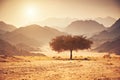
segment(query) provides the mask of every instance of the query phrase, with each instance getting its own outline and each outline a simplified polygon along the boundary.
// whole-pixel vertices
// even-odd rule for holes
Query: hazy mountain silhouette
[[[102,24],[106,27],[110,27],[114,22],[115,24],[116,19],[115,19],[111,17],[107,17],[103,18],[99,17],[97,18],[94,19],[94,20]]]
[[[120,44],[119,46],[120,42],[120,19],[118,19],[112,26],[105,31],[100,32],[99,34],[94,36],[91,38],[94,42],[94,46],[98,45],[97,46],[94,50],[100,52],[110,52],[120,54]]]
[[[2,39],[5,40],[13,45],[16,45],[21,43],[24,44],[31,46],[34,46],[32,47],[36,46],[40,46],[42,44],[40,43],[34,39],[28,37],[20,33],[14,32],[9,32],[7,33],[6,33],[2,35],[1,36]]]
[[[20,44],[25,44],[24,45],[24,50],[26,50],[30,49],[31,51],[31,49],[28,45],[36,46],[40,46],[40,43],[39,42],[24,35],[19,33],[18,33],[11,32],[18,28],[15,27],[15,26],[8,24],[4,23],[6,22],[1,21],[0,24],[0,38],[12,44],[13,45],[17,46],[18,49],[18,45],[19,45],[19,49],[20,49],[22,49],[23,49],[23,45],[21,47],[21,48],[20,47],[19,43]],[[26,44],[27,46],[26,48],[25,46]]]
[[[6,22],[0,21],[0,30],[10,32],[16,29],[16,27],[12,25],[8,24],[4,23]]]
[[[41,24],[39,25],[47,26],[45,25],[50,26],[57,28],[55,27],[63,27],[61,28],[65,27],[72,22],[78,19],[74,18],[58,18],[50,17],[52,18],[48,18],[43,21],[39,22]]]
[[[17,28],[13,27],[15,26],[9,25],[1,21],[0,24],[0,28],[1,26],[0,31],[0,39],[4,40],[15,46],[17,49],[17,50],[34,51],[40,49],[37,47],[40,47],[44,45],[44,44],[48,44],[51,39],[56,36],[66,34],[64,33],[59,31],[53,28],[47,27],[48,26],[42,27],[40,26],[35,24],[23,27]]]
[[[71,23],[71,24],[66,27],[65,31],[71,34],[80,35],[80,34],[84,34],[88,36],[94,35],[93,34],[101,31],[105,29],[105,27],[101,24],[98,23],[98,22],[91,20],[84,20],[86,21],[80,20],[78,20]]]
[[[94,46],[98,46],[108,41],[112,41],[116,38],[120,36],[120,19],[118,19],[111,27],[106,30],[103,31],[98,34],[93,36],[92,38],[91,36],[91,40],[94,41]]]
[[[95,51],[102,52],[107,52],[120,54],[120,37],[116,38],[115,40],[106,42],[104,43],[98,47],[94,49]]]
[[[31,53],[25,50],[19,49],[7,42],[1,39],[0,40],[0,55],[12,56],[16,55],[14,56],[46,56],[42,54],[37,54]]]
[[[13,30],[14,33],[19,33],[24,35],[28,37],[36,40],[40,43],[41,43],[41,45],[48,43],[50,41],[51,41],[52,38],[56,36],[66,34],[55,29],[48,27],[42,27],[38,25],[34,24],[33,25],[25,26],[27,27],[22,27],[18,29],[17,28],[14,32]]]
[[[0,39],[0,55],[12,55],[18,53],[20,52],[13,46],[7,42],[3,40]]]
[[[117,34],[120,30],[120,18],[111,26],[113,27],[108,28],[109,33],[110,32],[114,32],[117,31]]]

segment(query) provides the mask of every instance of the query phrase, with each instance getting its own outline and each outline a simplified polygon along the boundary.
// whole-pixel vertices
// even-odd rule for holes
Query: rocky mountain
[[[35,25],[30,25],[25,27],[21,27],[11,32],[6,33],[0,36],[0,38],[7,41],[13,45],[14,45],[20,48],[21,47],[22,49],[24,45],[24,49],[28,50],[28,48],[25,46],[29,46],[29,49],[34,49],[42,46],[45,44],[48,44],[51,40],[53,38],[56,36],[66,34],[63,32],[61,32],[55,29],[48,27],[42,27],[38,25],[34,24]]]
[[[34,39],[40,43],[41,43],[41,45],[48,43],[49,43],[50,40],[56,36],[66,34],[55,29],[48,27],[44,26],[46,27],[42,27],[38,25],[34,24],[35,25],[31,25],[24,27],[22,27],[18,29],[17,28],[14,32],[13,30],[13,33],[19,33],[28,37]]]
[[[104,43],[98,47],[94,49],[94,51],[103,52],[115,53],[120,55],[120,37],[116,38],[116,39],[112,41],[108,41]]]
[[[34,51],[40,49],[39,47],[43,46],[44,44],[48,44],[51,40],[53,38],[60,35],[67,34],[63,32],[61,32],[53,28],[47,27],[48,26],[43,27],[35,24],[32,25],[31,25],[23,27],[13,29],[13,30],[9,28],[9,30],[5,28],[5,30],[2,28],[0,28],[1,29],[0,32],[1,32],[0,37],[1,41],[0,45],[1,43],[0,48],[0,54],[5,55],[44,55],[42,54],[33,54],[28,51]],[[3,26],[3,22],[1,22],[2,24]],[[6,24],[5,22],[4,24]]]
[[[13,45],[22,44],[20,43],[34,47],[35,46],[41,46],[41,43],[40,43],[34,39],[28,37],[20,33],[14,32],[9,32],[7,33],[6,33],[0,36],[1,39],[5,40],[11,44]]]
[[[99,22],[99,23],[104,25],[105,27],[109,27],[113,25],[111,24],[114,24],[116,20],[116,19],[113,18],[108,16],[108,17],[103,18],[99,17],[94,19],[95,21]]]
[[[98,45],[97,46],[94,50],[93,48],[94,51],[103,52],[107,52],[120,54],[120,44],[119,46],[120,42],[120,19],[118,19],[112,26],[105,31],[103,31],[97,35],[93,36],[92,39],[93,41],[94,39],[94,44]]]
[[[120,30],[120,18],[109,28],[108,29],[109,32],[116,32],[117,30],[117,34]]]
[[[104,43],[108,41],[112,41],[116,38],[120,36],[120,19],[118,19],[111,27],[106,30],[105,30],[101,32],[96,35],[92,36],[91,39],[94,43],[94,46],[99,46]]]
[[[14,33],[13,31],[18,28],[16,28],[16,27],[9,24],[4,23],[6,22],[0,21],[0,39],[3,39],[1,40],[6,41],[13,45],[19,50],[29,51],[32,50],[37,50],[33,48],[35,47],[32,46],[41,46],[39,45],[42,44],[37,41],[22,34],[18,33]]]
[[[22,49],[21,50],[12,45],[6,41],[5,41],[1,39],[0,40],[0,55],[11,56],[46,56],[42,54],[39,54],[31,53]]]
[[[71,34],[78,35],[85,35],[90,36],[94,34],[95,33],[105,30],[105,27],[101,24],[100,24],[97,22],[92,20],[88,20],[82,21],[83,20],[78,20],[71,23],[71,24],[66,27],[65,31]]]
[[[0,21],[0,30],[10,32],[16,29],[16,27],[12,25],[8,24],[4,23],[6,22]]]
[[[3,40],[0,39],[0,55],[12,55],[16,53],[19,53],[19,51],[13,46],[7,42]]]

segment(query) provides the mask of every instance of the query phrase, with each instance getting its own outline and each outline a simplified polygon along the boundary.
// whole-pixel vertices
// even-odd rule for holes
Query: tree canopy
[[[51,40],[50,45],[54,51],[60,52],[70,50],[71,52],[71,56],[72,54],[72,50],[77,50],[75,51],[80,50],[88,49],[92,46],[91,45],[93,42],[87,39],[85,38],[87,37],[81,36],[75,36],[67,35],[63,35],[61,36],[57,36],[56,38],[52,39],[52,42]]]

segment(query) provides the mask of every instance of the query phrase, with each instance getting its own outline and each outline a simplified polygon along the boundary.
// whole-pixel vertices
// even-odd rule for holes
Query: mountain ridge
[[[100,43],[99,45],[97,44],[98,46],[94,49],[93,50],[100,52],[113,52],[119,54],[120,54],[120,44],[119,46],[120,42],[120,17],[112,26],[105,31],[103,31],[97,35],[93,36],[91,40],[92,40],[97,43]]]
[[[16,27],[12,25],[8,24],[4,23],[6,22],[0,21],[0,30],[7,31],[5,32],[10,32],[16,29]]]
[[[78,20],[76,21],[75,21],[68,25],[65,30],[67,32],[74,35],[83,35],[84,34],[88,36],[89,35],[91,35],[95,33],[99,32],[106,29],[105,28],[102,24],[100,24],[97,22],[93,20]]]

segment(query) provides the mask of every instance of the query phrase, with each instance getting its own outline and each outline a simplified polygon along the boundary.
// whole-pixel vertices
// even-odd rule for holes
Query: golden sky
[[[117,19],[120,17],[120,0],[0,0],[0,20],[4,21],[11,24],[18,26],[27,25],[25,24],[41,21],[47,18],[52,17],[64,18],[68,17],[73,18],[85,19],[89,18],[104,17],[110,16]]]

